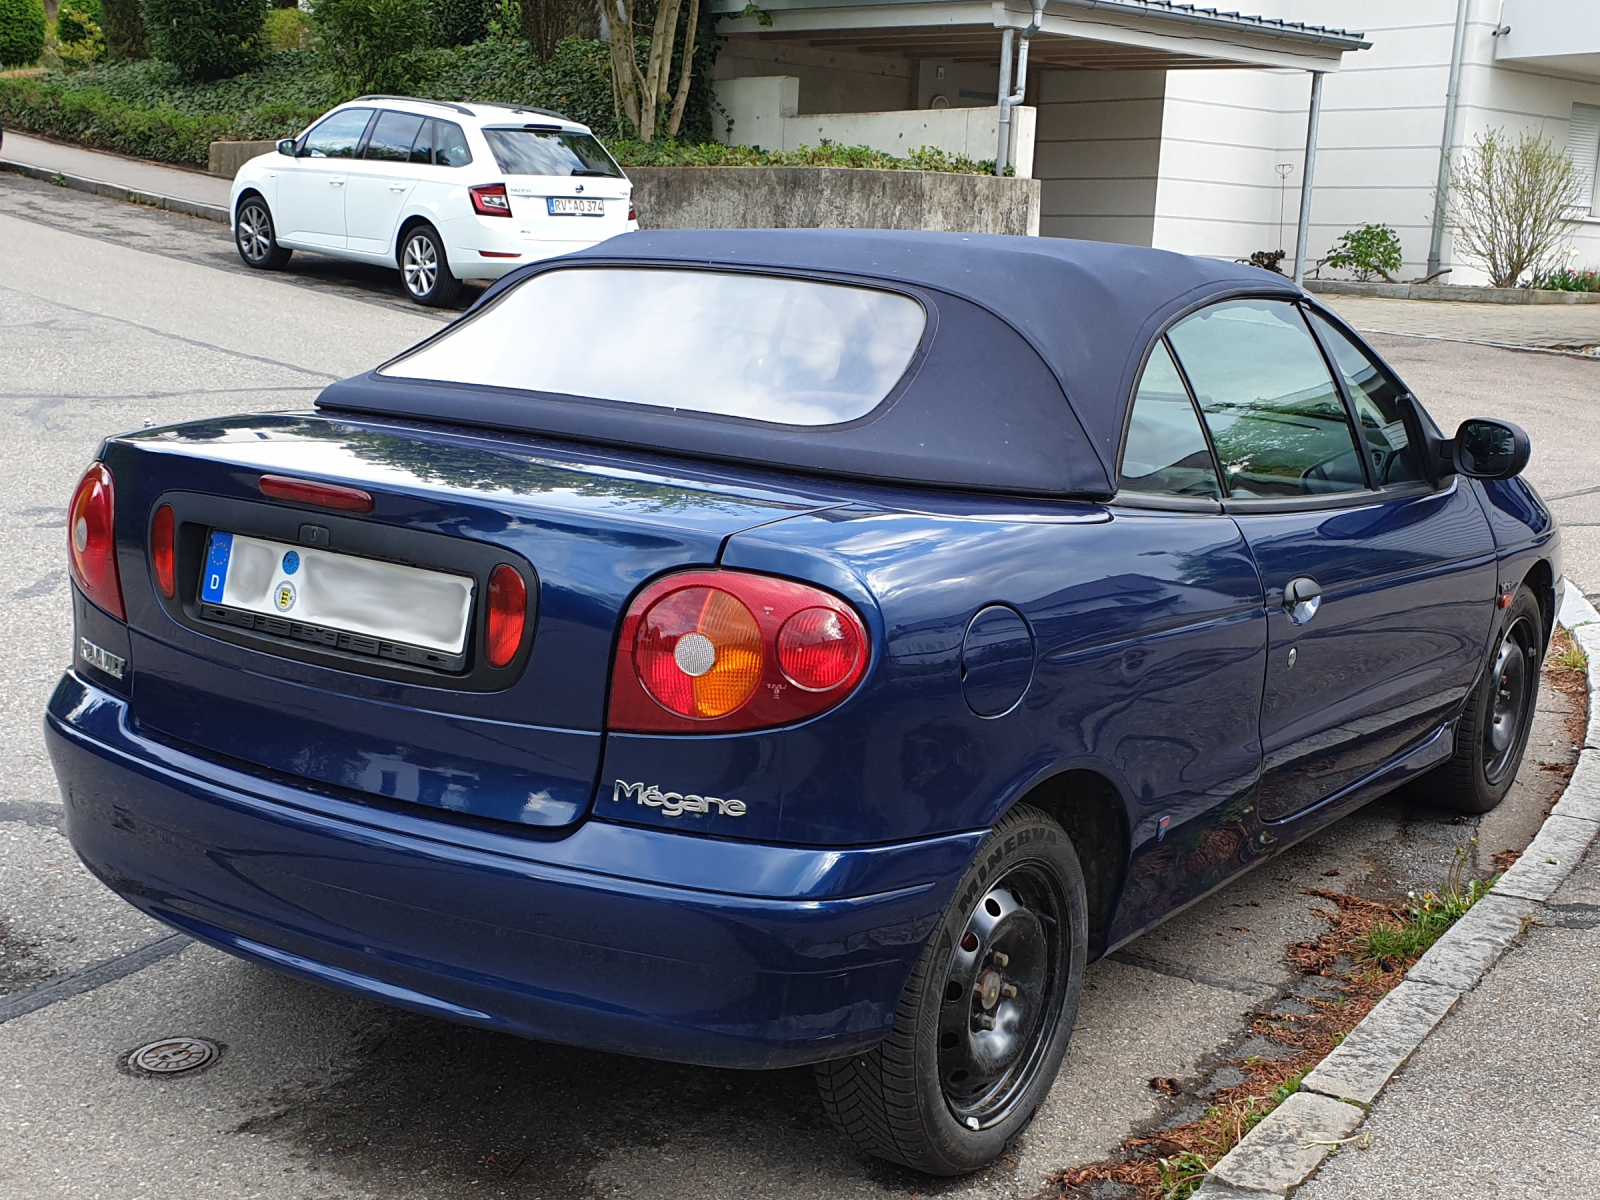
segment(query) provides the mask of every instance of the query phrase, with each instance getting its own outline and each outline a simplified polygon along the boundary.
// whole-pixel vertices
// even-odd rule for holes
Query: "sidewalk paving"
[[[1408,300],[1323,294],[1316,299],[1362,331],[1545,348],[1572,348],[1600,346],[1600,305],[1537,305],[1491,304],[1422,300]]]
[[[132,191],[227,208],[231,182],[202,172],[44,140],[7,129],[0,147],[0,160],[114,184]]]

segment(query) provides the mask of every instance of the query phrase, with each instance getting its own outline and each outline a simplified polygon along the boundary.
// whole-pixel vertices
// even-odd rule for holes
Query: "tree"
[[[46,20],[42,0],[0,0],[0,68],[31,66],[42,54],[45,42]]]
[[[102,0],[103,29],[107,46],[107,57],[117,60],[139,59],[147,56],[146,34],[139,0]]]
[[[401,93],[411,86],[415,69],[414,52],[425,46],[433,31],[430,7],[422,0],[314,0],[313,16],[318,48],[331,56],[348,83],[363,90],[384,93]]]
[[[433,42],[438,47],[450,47],[468,45],[481,40],[488,34],[489,13],[486,0],[432,0]]]
[[[637,31],[634,20],[634,0],[599,0],[602,29],[610,47],[614,88],[619,106],[641,141],[650,142],[658,131],[675,138],[681,126],[693,72],[695,43],[699,20],[699,0],[690,0],[676,96],[668,92],[683,0],[658,0],[644,70],[639,68],[636,47]],[[671,108],[662,131],[662,114],[671,100]]]
[[[1513,143],[1502,130],[1491,130],[1479,135],[1458,162],[1452,162],[1449,179],[1449,223],[1456,236],[1456,248],[1463,258],[1483,264],[1494,287],[1514,287],[1522,280],[1554,265],[1557,254],[1570,236],[1570,214],[1581,198],[1581,177],[1573,161],[1544,137],[1522,133]]]
[[[213,80],[238,75],[259,64],[267,49],[263,28],[269,8],[269,0],[143,0],[143,12],[150,48],[155,57],[174,66],[185,77],[192,80]]]
[[[566,38],[591,37],[595,20],[595,6],[588,0],[520,0],[520,24],[524,38],[530,43],[536,62],[546,64],[555,54],[557,45]]]

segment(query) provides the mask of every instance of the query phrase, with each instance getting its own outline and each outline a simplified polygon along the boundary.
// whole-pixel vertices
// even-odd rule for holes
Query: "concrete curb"
[[[1571,781],[1532,843],[1489,893],[1469,910],[1415,965],[1406,976],[1301,1083],[1301,1090],[1275,1109],[1214,1167],[1193,1200],[1266,1200],[1288,1197],[1311,1177],[1334,1149],[1351,1141],[1379,1093],[1466,993],[1475,987],[1539,913],[1547,899],[1571,873],[1600,831],[1600,615],[1570,583],[1557,619],[1588,655],[1590,710],[1585,742]]]
[[[225,207],[151,193],[117,184],[0,158],[0,170],[18,174],[76,190],[148,206],[225,224],[230,224],[230,215]]]
[[[1567,305],[1600,303],[1600,293],[1569,292],[1528,288],[1498,288],[1444,284],[1421,284],[1387,283],[1313,279],[1305,282],[1304,287],[1311,293],[1382,298],[1524,305]]]

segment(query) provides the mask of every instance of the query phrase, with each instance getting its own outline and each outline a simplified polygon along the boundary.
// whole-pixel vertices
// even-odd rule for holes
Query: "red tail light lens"
[[[629,202],[628,217],[628,221],[637,221],[637,210],[634,202],[631,198]]]
[[[475,213],[482,216],[512,217],[511,208],[504,183],[495,183],[468,187]]]
[[[162,505],[155,511],[150,530],[150,560],[158,588],[162,596],[170,599],[175,596],[175,519],[173,510],[170,505]]]
[[[91,465],[80,480],[69,508],[69,559],[72,576],[80,589],[89,600],[118,619],[126,619],[115,555],[114,524],[114,479],[104,464],[98,462]]]
[[[498,668],[505,667],[513,661],[522,643],[527,613],[527,589],[521,574],[510,565],[500,564],[490,573],[485,650],[489,665]]]
[[[273,475],[261,475],[258,485],[260,492],[266,497],[340,511],[370,513],[373,509],[373,499],[369,492],[355,488]]]
[[[850,604],[814,586],[737,571],[703,571],[668,576],[644,588],[625,617],[614,671],[609,723],[613,730],[644,732],[725,732],[794,723],[823,713],[845,699],[863,676],[869,655],[866,629]]]

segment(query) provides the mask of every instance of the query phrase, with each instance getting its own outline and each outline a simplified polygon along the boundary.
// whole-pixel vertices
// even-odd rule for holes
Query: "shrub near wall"
[[[0,0],[0,68],[27,66],[37,61],[43,52],[45,39],[46,21],[42,0]]]
[[[269,7],[268,0],[143,0],[143,17],[151,51],[156,57],[174,66],[188,80],[212,80],[237,75],[260,63],[265,55],[264,24]]]

